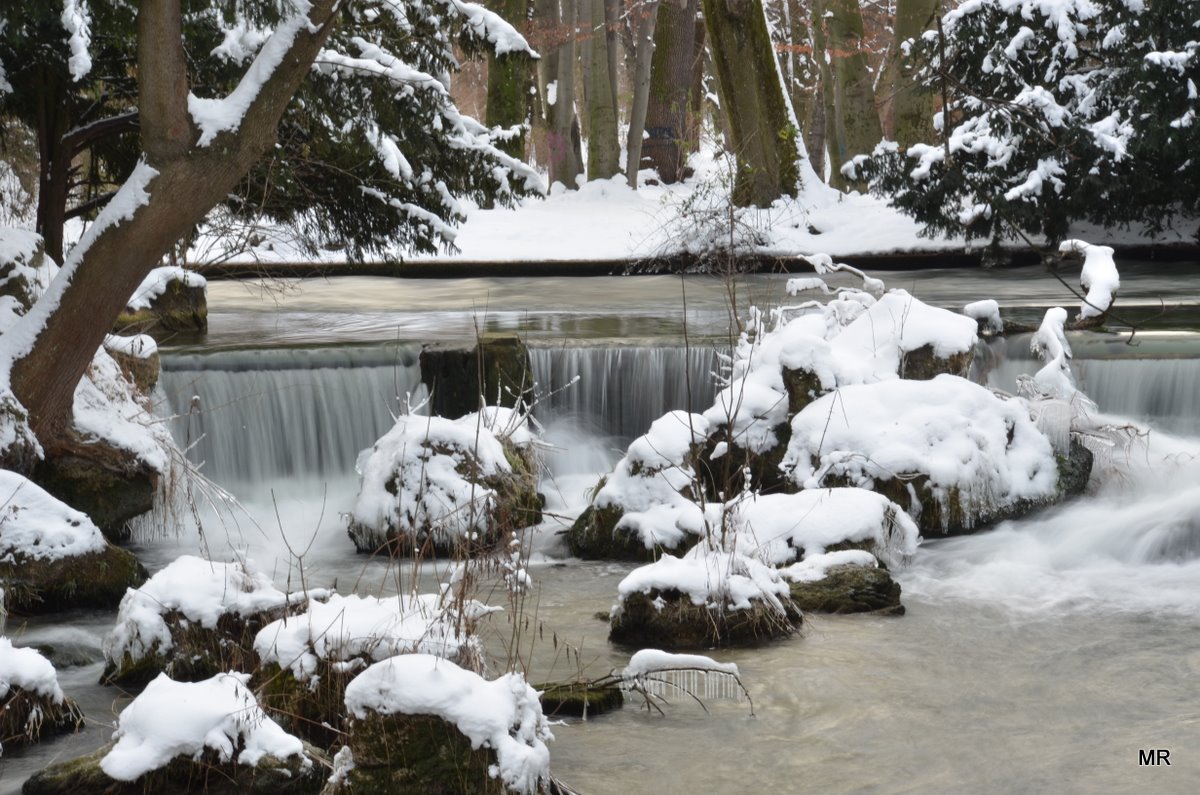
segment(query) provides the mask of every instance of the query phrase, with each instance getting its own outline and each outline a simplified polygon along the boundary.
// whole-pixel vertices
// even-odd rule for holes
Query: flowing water
[[[910,565],[898,572],[908,612],[903,618],[811,617],[802,637],[756,649],[714,652],[715,658],[736,661],[755,701],[745,704],[673,700],[662,715],[630,704],[617,713],[556,726],[551,765],[560,777],[585,793],[896,792],[1191,792],[1200,777],[1200,438],[1200,336],[1193,331],[1200,289],[1163,268],[1125,268],[1121,307],[1148,315],[1162,292],[1183,307],[1157,332],[1126,336],[1072,335],[1080,384],[1103,411],[1143,421],[1153,429],[1127,480],[1067,506],[974,536],[926,541]],[[628,442],[667,408],[706,406],[719,350],[728,344],[726,287],[715,281],[641,276],[636,279],[395,281],[354,279],[296,285],[285,293],[257,294],[238,284],[210,284],[210,335],[204,343],[165,345],[162,408],[206,475],[241,499],[245,512],[204,513],[203,533],[145,539],[136,550],[153,571],[182,553],[245,554],[283,583],[336,584],[341,591],[389,592],[445,573],[432,565],[418,571],[355,555],[338,516],[354,502],[354,457],[390,427],[392,414],[421,396],[416,357],[422,342],[471,339],[477,328],[518,331],[529,338],[541,399],[536,411],[551,447],[544,486],[550,511],[568,515]],[[631,650],[610,646],[602,620],[629,565],[566,561],[552,522],[534,543],[534,586],[525,610],[536,618],[524,638],[531,681],[602,675],[625,664]],[[104,742],[124,698],[98,685],[97,651],[114,615],[92,612],[28,623],[22,640],[78,649],[86,664],[59,672],[64,689],[80,700],[91,721],[85,733],[6,754],[0,769],[0,791],[15,791],[27,775],[55,758],[76,756]],[[1063,295],[1056,283],[1029,271],[988,274],[966,270],[885,276],[931,302],[952,306],[991,296],[1030,321]],[[1037,369],[1019,336],[987,347],[988,383],[1011,390],[1017,374]],[[780,277],[754,277],[740,288],[739,301],[783,302]],[[504,617],[494,617],[489,646],[499,652],[512,629]],[[1139,766],[1142,749],[1167,749],[1171,765]]]

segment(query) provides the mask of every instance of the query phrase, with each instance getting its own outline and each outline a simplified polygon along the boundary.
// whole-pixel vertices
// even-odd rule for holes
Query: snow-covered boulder
[[[131,296],[126,308],[116,322],[114,330],[123,334],[176,334],[180,332],[207,332],[206,280],[198,274],[178,266],[165,266],[153,269]]]
[[[401,415],[394,427],[360,458],[361,489],[348,519],[349,534],[359,552],[373,553],[383,551],[422,555],[460,555],[490,549],[504,532],[537,524],[541,519],[542,500],[537,491],[537,475],[532,436],[525,416],[510,409],[491,407],[455,420],[435,416]]]
[[[479,671],[482,667],[482,644],[474,632],[476,620],[496,610],[471,599],[460,605],[448,604],[446,596],[436,594],[383,597],[334,594],[325,601],[311,601],[305,612],[274,621],[258,632],[253,644],[260,661],[257,678],[264,682],[262,699],[275,714],[287,716],[285,725],[318,745],[328,746],[343,727],[341,710],[329,706],[342,704],[347,683],[370,664],[399,654],[428,654],[451,660],[462,667]]]
[[[548,741],[553,739],[536,694],[519,673],[508,673],[491,682],[438,656],[415,654],[395,656],[376,663],[357,676],[346,688],[345,706],[353,721],[345,751],[339,756],[330,792],[416,792],[537,793],[550,782]]]
[[[639,647],[652,646],[667,649],[682,649],[753,645],[791,634],[801,622],[801,612],[791,603],[788,585],[776,569],[740,552],[717,549],[704,541],[679,558],[668,554],[631,572],[618,586],[619,601],[611,613],[610,641]]]
[[[258,662],[253,653],[253,641],[259,629],[285,614],[289,606],[304,601],[306,594],[287,594],[275,588],[269,577],[241,562],[222,563],[184,554],[154,575],[142,587],[128,590],[120,604],[116,624],[104,641],[105,668],[103,682],[133,686],[146,682],[163,672],[180,681],[198,681],[225,670],[254,670]]]
[[[601,481],[590,504],[568,531],[567,540],[572,554],[585,559],[616,559],[649,560],[663,550],[683,551],[704,532],[703,512],[695,502],[697,485],[696,461],[706,440],[709,424],[702,416],[682,411],[672,411],[655,421],[648,432],[633,442],[612,473]]]
[[[711,408],[704,413],[712,431],[701,470],[710,498],[721,499],[749,487],[770,492],[788,489],[779,469],[790,435],[789,420],[816,398],[841,387],[901,378],[925,380],[944,373],[964,375],[969,371],[978,339],[974,319],[926,304],[899,288],[877,297],[859,290],[840,290],[828,303],[813,301],[775,311],[772,325],[755,310],[733,353],[730,377]],[[821,279],[791,279],[787,287],[792,294],[818,288],[830,292]]]
[[[82,758],[55,763],[31,777],[23,791],[36,795],[64,795],[81,792],[102,792],[117,795],[151,792],[199,792],[233,795],[241,793],[317,793],[325,776],[323,765],[314,764],[301,740],[287,733],[262,710],[248,684],[249,674],[223,672],[201,682],[179,683],[161,674],[121,712],[112,743]]]
[[[1024,400],[1004,397],[958,376],[942,375],[930,381],[895,380],[845,387],[816,401],[793,419],[791,440],[783,466],[797,487],[810,489],[841,485],[856,486],[877,491],[905,508],[925,534],[961,533],[1052,503],[1066,496],[1067,459],[1057,457],[1049,439],[1038,429]]]
[[[111,607],[119,601],[127,589],[143,582],[148,574],[132,554],[109,543],[88,516],[68,506],[25,477],[0,469],[0,581],[5,585],[7,609],[19,613],[37,613],[81,607]]]
[[[75,703],[66,697],[60,688],[54,667],[39,651],[29,648],[15,648],[9,638],[0,636],[0,741],[12,745],[37,742],[41,736],[79,730],[83,723],[83,714]],[[5,748],[0,744],[0,757]]]

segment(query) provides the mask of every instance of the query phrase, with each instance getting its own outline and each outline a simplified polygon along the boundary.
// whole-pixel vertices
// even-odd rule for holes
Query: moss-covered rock
[[[974,358],[974,348],[945,357],[938,356],[932,345],[926,345],[900,354],[899,377],[911,380],[930,380],[941,374],[950,374],[965,378],[969,375]]]
[[[875,613],[890,615],[903,615],[905,610],[900,601],[901,586],[895,582],[887,568],[852,565],[842,565],[830,568],[823,579],[809,582],[793,582],[790,587],[792,601],[803,611],[834,614]]]
[[[534,688],[541,692],[540,698],[544,715],[550,718],[563,717],[591,717],[615,710],[623,706],[624,696],[617,687],[590,687],[585,681],[575,683],[543,685]]]
[[[195,621],[190,621],[179,611],[169,610],[161,616],[171,636],[170,649],[163,649],[158,643],[135,660],[126,650],[116,659],[107,659],[100,683],[132,687],[144,685],[162,673],[179,682],[198,682],[227,671],[251,671],[257,669],[259,661],[253,647],[255,636],[267,624],[281,617],[286,611],[285,607],[244,616],[233,612],[221,614],[213,628],[208,628]]]
[[[328,748],[339,742],[347,728],[344,700],[346,686],[361,667],[340,665],[335,666],[321,661],[316,675],[306,682],[298,681],[292,671],[273,663],[267,663],[256,668],[252,683],[261,707],[285,730],[318,747]]]
[[[757,645],[793,634],[802,621],[801,612],[784,599],[784,615],[758,600],[748,609],[733,609],[712,604],[695,604],[690,597],[675,590],[666,591],[652,590],[646,593],[629,593],[612,616],[609,639],[613,642],[631,646],[669,650],[749,646]]]
[[[87,514],[111,541],[120,541],[128,538],[127,521],[151,510],[159,487],[160,473],[135,457],[100,440],[89,443],[72,443],[69,448],[53,451],[35,467],[32,479],[48,492],[72,507]]]
[[[767,494],[796,490],[780,469],[790,435],[790,425],[783,423],[772,429],[779,443],[761,454],[745,449],[729,438],[725,428],[718,429],[709,439],[696,469],[709,500],[723,501],[747,490]],[[712,456],[719,443],[725,452],[714,460]]]
[[[113,747],[109,744],[88,755],[65,761],[56,762],[35,774],[26,782],[22,791],[27,795],[79,795],[85,793],[100,795],[145,795],[149,793],[192,792],[213,795],[240,795],[245,792],[260,795],[302,795],[319,792],[327,772],[325,766],[318,764],[305,765],[298,755],[282,760],[269,756],[263,758],[253,767],[232,762],[221,763],[212,751],[207,752],[198,759],[177,758],[163,768],[144,775],[132,782],[117,781],[105,774],[99,763]]]
[[[415,795],[448,795],[462,793],[500,794],[506,792],[502,781],[489,775],[489,768],[496,763],[494,751],[485,747],[473,748],[470,740],[453,725],[440,717],[428,715],[382,715],[372,713],[354,723],[347,740],[355,764],[339,783],[326,788],[325,792],[368,795],[403,792]]]
[[[510,408],[531,403],[533,388],[533,373],[528,347],[516,336],[485,336],[473,347],[426,347],[420,354],[421,380],[431,392],[430,411],[438,416],[457,418],[480,409],[481,405],[497,405]]]
[[[127,334],[144,333],[160,338],[172,336],[180,332],[207,333],[207,314],[206,287],[202,285],[189,285],[179,279],[170,279],[162,293],[149,301],[149,306],[134,309],[128,308],[119,316],[114,326],[114,332]]]
[[[118,604],[128,588],[136,587],[147,579],[147,571],[130,551],[108,544],[102,551],[50,560],[29,559],[15,552],[0,561],[0,581],[4,581],[9,611],[19,614],[39,614],[75,608],[113,608]]]
[[[599,508],[590,504],[577,518],[567,532],[566,539],[571,554],[584,560],[620,560],[641,562],[655,560],[665,551],[683,551],[679,550],[667,550],[661,547],[647,548],[635,531],[617,527],[624,513],[619,507],[611,505]]]
[[[146,351],[130,350],[126,347],[111,345],[106,345],[106,349],[119,366],[125,376],[141,394],[148,395],[157,384],[160,376],[161,368],[160,356],[156,347]]]

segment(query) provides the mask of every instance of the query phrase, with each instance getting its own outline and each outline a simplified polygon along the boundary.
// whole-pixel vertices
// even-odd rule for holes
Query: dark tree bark
[[[693,71],[698,51],[696,44],[696,23],[699,0],[664,0],[659,4],[654,32],[654,45],[645,125],[648,136],[641,146],[642,155],[658,173],[661,180],[669,184],[682,180],[691,128],[695,126],[691,119],[692,111]]]
[[[105,336],[137,286],[169,250],[224,197],[275,142],[278,121],[334,25],[336,0],[314,0],[308,17],[312,27],[300,29],[279,65],[262,85],[237,129],[219,134],[209,146],[201,147],[187,111],[187,86],[179,1],[143,2],[138,11],[139,59],[138,71],[143,147],[148,165],[158,172],[146,185],[146,200],[104,227],[92,239],[86,239],[68,254],[61,276],[13,333],[29,339],[29,351],[14,361],[11,389],[29,413],[30,426],[45,448],[53,451],[65,437],[76,387]]]
[[[768,206],[783,195],[795,195],[798,187],[798,152],[796,142],[797,130],[792,125],[762,7],[761,0],[703,0],[702,4],[722,109],[729,124],[732,149],[737,161],[733,198],[737,205]]]
[[[531,114],[532,60],[527,52],[514,52],[497,55],[489,49],[488,58],[487,98],[485,112],[486,122],[489,126],[507,128],[527,124]],[[524,27],[527,11],[527,0],[490,0],[486,5],[519,30]],[[524,158],[526,137],[523,133],[500,143],[499,148],[513,157]]]

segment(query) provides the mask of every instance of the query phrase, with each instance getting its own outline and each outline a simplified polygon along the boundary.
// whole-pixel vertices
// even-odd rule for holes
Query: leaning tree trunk
[[[610,80],[609,53],[605,0],[587,0],[590,13],[590,26],[587,32],[589,68],[587,72],[589,82],[586,92],[586,101],[588,109],[588,147],[587,180],[607,179],[620,172],[619,158],[620,154],[614,89]]]
[[[636,190],[642,155],[643,137],[646,129],[647,111],[651,80],[651,70],[655,48],[654,40],[659,2],[655,0],[645,0],[633,8],[634,19],[632,23],[635,39],[635,62],[633,84],[633,93],[627,142],[627,155],[626,172],[628,185]]]
[[[798,187],[798,154],[796,137],[781,84],[761,0],[703,0],[703,8],[722,108],[729,123],[732,148],[737,161],[733,198],[736,205],[768,206],[783,195],[795,195]]]
[[[308,25],[297,32],[282,62],[262,84],[236,131],[220,133],[209,146],[197,146],[198,133],[187,111],[188,89],[179,0],[140,4],[137,17],[139,106],[145,165],[139,168],[67,257],[59,275],[43,297],[9,334],[17,347],[11,383],[13,393],[29,413],[30,426],[47,451],[56,449],[70,422],[74,392],[98,348],[135,289],[169,249],[227,195],[276,140],[277,124],[335,23],[337,0],[312,0]],[[141,184],[136,177],[150,170],[157,173]]]
[[[872,79],[862,47],[863,25],[858,0],[824,0],[823,20],[827,26],[826,39],[833,77],[833,129],[835,133],[828,141],[831,152],[832,168],[830,184],[840,188],[859,188],[864,186],[848,181],[841,173],[841,167],[856,155],[870,153],[882,139],[882,130],[875,101]]]
[[[488,59],[487,98],[485,112],[486,121],[489,126],[508,129],[520,126],[521,132],[499,143],[499,149],[516,158],[524,159],[526,130],[531,113],[530,74],[532,60],[526,51],[509,52],[498,56],[489,48]],[[515,27],[522,28],[527,12],[527,0],[490,0],[486,5]]]
[[[654,42],[646,117],[646,139],[642,145],[642,151],[663,182],[670,184],[682,180],[690,132],[693,126],[691,97],[696,56],[696,22],[699,0],[664,0],[659,5],[653,34]]]
[[[546,122],[547,169],[550,183],[559,182],[569,189],[577,188],[576,176],[583,170],[576,143],[575,120],[575,0],[540,0],[536,0],[536,15],[544,29],[549,31],[549,45],[541,51],[542,58],[539,64],[539,82]]]
[[[919,85],[916,75],[922,65],[915,56],[906,54],[906,42],[919,39],[923,32],[932,28],[940,5],[940,0],[897,0],[895,16],[892,55],[882,80],[882,84],[890,97],[892,126],[890,137],[905,148],[916,143],[932,143],[935,139],[933,121],[935,93],[929,88]]]

